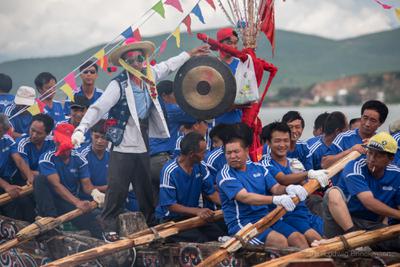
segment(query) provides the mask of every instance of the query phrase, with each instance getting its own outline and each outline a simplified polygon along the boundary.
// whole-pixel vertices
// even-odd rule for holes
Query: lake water
[[[260,118],[262,121],[263,125],[265,125],[276,120],[280,120],[285,113],[291,110],[295,110],[300,112],[305,121],[305,128],[301,139],[306,139],[312,136],[312,132],[315,118],[320,114],[324,112],[328,112],[339,111],[343,112],[349,120],[356,117],[360,117],[361,109],[361,105],[359,106],[341,106],[319,107],[289,107],[279,108],[275,107],[267,108],[263,108],[260,112]],[[379,131],[388,131],[388,127],[391,122],[395,120],[400,118],[400,103],[395,105],[388,105],[389,110],[389,114],[387,119],[385,123],[380,127]]]

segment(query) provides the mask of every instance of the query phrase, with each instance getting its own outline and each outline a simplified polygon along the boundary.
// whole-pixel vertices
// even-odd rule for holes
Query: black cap
[[[89,101],[86,97],[78,95],[75,95],[74,97],[74,101],[72,102],[71,103],[70,107],[73,108],[88,108],[90,106],[90,102]]]
[[[8,93],[12,88],[12,81],[11,77],[3,73],[0,73],[0,90]]]

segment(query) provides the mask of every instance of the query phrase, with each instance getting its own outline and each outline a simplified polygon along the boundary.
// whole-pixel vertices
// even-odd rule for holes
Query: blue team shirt
[[[0,94],[0,113],[4,113],[5,107],[11,105],[14,101],[15,96],[11,94],[5,93],[7,94]]]
[[[24,160],[29,166],[31,170],[36,171],[39,169],[39,160],[41,155],[46,152],[50,150],[54,150],[55,146],[51,136],[47,136],[43,143],[42,147],[39,150],[30,140],[30,135],[24,134],[15,140],[17,145],[13,146],[12,153],[19,153]]]
[[[315,143],[320,139],[321,139],[322,135],[318,136],[314,136],[307,139],[304,141],[307,143],[308,147],[312,148],[310,147]]]
[[[159,204],[156,210],[156,216],[159,218],[172,218],[181,217],[181,214],[173,213],[168,210],[169,206],[175,204],[179,204],[188,207],[199,207],[199,199],[201,194],[210,195],[214,193],[215,191],[210,173],[204,162],[200,164],[195,164],[191,174],[187,174],[179,165],[177,159],[173,159],[165,164],[160,174],[160,183]]]
[[[51,109],[50,107],[46,105],[44,108],[44,113],[49,115],[53,119],[55,123],[60,122],[65,120],[65,117],[62,105],[60,102],[54,100],[53,102],[53,106]]]
[[[205,161],[210,171],[211,175],[215,178],[220,170],[221,170],[226,163],[227,163],[223,147],[218,147],[208,152],[206,156],[204,161]]]
[[[173,158],[175,158],[179,156],[181,152],[180,145],[181,142],[184,137],[184,135],[179,135],[178,133],[178,138],[176,140],[175,147],[173,153]]]
[[[329,148],[325,155],[327,156],[330,155],[336,155],[352,147],[357,144],[363,144],[362,139],[360,135],[359,134],[359,129],[354,129],[356,130],[351,130],[338,134],[332,143],[329,147]]]
[[[81,189],[79,188],[81,187],[80,180],[86,178],[90,177],[89,171],[88,164],[86,160],[82,155],[82,154],[75,150],[71,150],[71,155],[68,163],[66,165],[59,157],[55,156],[55,151],[51,150],[43,154],[42,155],[39,161],[39,171],[41,175],[48,176],[52,174],[59,174],[61,184],[67,188],[73,195],[78,196]]]
[[[179,105],[175,104],[168,103],[164,103],[161,101],[159,102],[164,104],[167,119],[167,123],[170,135],[170,138],[149,138],[150,151],[150,155],[154,155],[162,152],[166,152],[172,155],[174,152],[175,147],[179,134],[179,130],[182,124],[196,122],[196,120],[181,109]]]
[[[12,147],[15,146],[15,142],[13,138],[10,136],[6,134],[4,134],[2,138],[0,140],[0,177],[8,182],[10,182],[10,178],[15,174],[17,170],[14,162],[12,158],[11,159],[12,151]]]
[[[328,150],[329,147],[324,143],[323,138],[322,136],[321,138],[320,138],[310,146],[310,151],[312,162],[313,168],[316,170],[322,169],[321,164],[322,157],[325,155]]]
[[[376,199],[395,209],[400,205],[400,168],[392,164],[388,165],[385,170],[383,178],[378,179],[372,176],[369,172],[365,158],[361,158],[350,162],[345,167],[341,175],[338,186],[341,188],[345,195],[347,200],[347,206],[352,216],[373,221],[379,221],[380,216],[365,208],[364,206],[356,195],[362,192],[370,191]]]
[[[91,105],[97,101],[103,93],[103,90],[96,88],[95,87],[93,97],[90,99],[89,100],[90,105]],[[70,109],[71,101],[68,97],[65,101],[64,106],[64,112],[66,116],[69,116],[70,114]],[[74,93],[74,96],[82,96],[86,97],[82,89],[82,86],[80,86],[77,92]]]
[[[398,149],[393,162],[398,166],[400,166],[400,135],[400,131],[397,132],[393,134],[393,138],[397,141],[398,147],[399,149]]]
[[[265,167],[257,163],[250,162],[248,161],[246,165],[246,171],[242,171],[232,168],[226,164],[218,174],[217,177],[217,181],[225,222],[228,228],[228,232],[231,236],[249,223],[254,223],[269,213],[269,209],[268,205],[263,205],[257,206],[245,204],[236,200],[235,197],[240,190],[245,189],[249,192],[265,195],[271,195],[270,190],[277,182],[269,173]]]
[[[25,111],[9,120],[15,132],[22,134],[24,133],[28,133],[32,119],[32,115],[27,111]],[[11,117],[19,111],[19,110],[15,104],[16,103],[12,103],[12,104],[6,107],[4,113],[4,114],[10,118]]]

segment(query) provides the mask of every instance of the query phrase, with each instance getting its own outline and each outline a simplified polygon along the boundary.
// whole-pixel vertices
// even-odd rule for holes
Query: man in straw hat
[[[369,139],[368,143],[365,147],[367,151],[366,157],[359,158],[347,164],[343,171],[339,181],[338,186],[331,187],[325,194],[323,203],[324,215],[324,230],[327,237],[331,237],[356,230],[373,230],[386,226],[382,222],[383,218],[388,217],[390,223],[400,219],[400,168],[391,163],[398,148],[397,143],[393,137],[387,132],[380,132]],[[400,237],[395,239],[379,243],[376,249],[381,249],[385,251],[395,250],[400,251]]]
[[[111,118],[108,122],[107,137],[113,144],[108,173],[108,186],[105,205],[101,218],[104,233],[103,234],[105,241],[112,242],[119,239],[117,232],[118,228],[117,221],[118,216],[123,210],[130,182],[134,184],[136,195],[140,209],[146,217],[148,223],[152,223],[155,205],[152,200],[152,190],[150,178],[150,162],[148,144],[148,137],[161,138],[169,137],[168,128],[159,102],[157,98],[157,92],[155,86],[156,81],[161,80],[184,64],[192,56],[208,54],[208,46],[200,46],[188,52],[184,52],[154,66],[150,66],[149,60],[155,49],[154,43],[147,41],[136,42],[129,38],[125,44],[115,50],[110,56],[111,63],[116,66],[122,66],[125,70],[110,82],[103,95],[91,106],[72,136],[72,141],[76,146],[82,143],[85,132],[101,119],[104,114],[109,112]]]

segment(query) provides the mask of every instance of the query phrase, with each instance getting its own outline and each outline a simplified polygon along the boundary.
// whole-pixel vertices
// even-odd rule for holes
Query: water
[[[301,139],[306,139],[312,136],[312,132],[315,118],[320,114],[324,112],[328,112],[339,111],[343,112],[347,117],[348,121],[353,118],[360,117],[361,113],[361,106],[341,106],[319,107],[289,107],[279,108],[275,107],[267,108],[262,108],[259,116],[262,121],[263,125],[265,125],[276,120],[280,120],[285,113],[291,110],[299,111],[305,121],[305,128]],[[396,104],[394,105],[388,105],[389,113],[385,123],[379,128],[379,131],[388,131],[389,124],[393,121],[400,118],[400,104]]]

